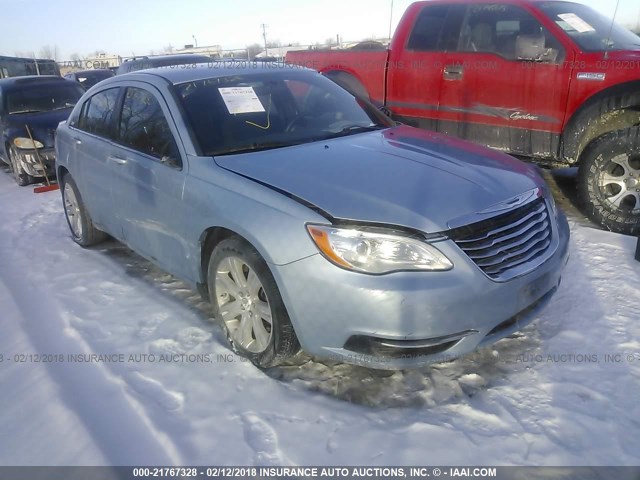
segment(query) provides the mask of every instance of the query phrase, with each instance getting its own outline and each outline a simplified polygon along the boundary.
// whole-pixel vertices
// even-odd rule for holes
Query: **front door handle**
[[[444,69],[444,76],[443,74],[445,80],[461,80],[464,75],[464,67],[459,64],[455,64],[451,65],[446,65]]]
[[[128,160],[124,158],[116,156],[107,156],[108,160],[119,165],[124,165],[128,163]]]
[[[82,144],[82,140],[78,137],[72,137],[75,143],[78,145]]]

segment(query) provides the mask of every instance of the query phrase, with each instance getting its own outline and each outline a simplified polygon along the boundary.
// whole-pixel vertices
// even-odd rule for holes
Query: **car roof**
[[[211,58],[206,55],[202,54],[176,54],[174,55],[167,55],[145,56],[135,57],[128,59],[126,59],[124,63],[137,62],[147,62],[171,60],[195,59],[204,58]]]
[[[272,62],[254,62],[246,61],[242,62],[234,61],[219,61],[213,60],[209,63],[205,64],[195,64],[193,68],[178,68],[175,66],[155,68],[136,71],[114,77],[112,79],[124,80],[127,79],[139,79],[145,76],[161,77],[173,85],[193,81],[224,77],[234,75],[258,75],[262,73],[272,73],[280,71],[305,71],[314,74],[318,73],[314,70],[298,66]]]
[[[65,83],[69,83],[69,81],[59,76],[51,75],[44,75],[40,76],[36,75],[32,75],[28,76],[22,76],[0,79],[0,88],[4,90],[9,90],[18,89],[23,86],[52,84],[64,82]]]
[[[104,73],[106,72],[113,73],[111,70],[107,69],[88,69],[84,70],[72,72],[69,72],[78,75],[85,75],[93,73]]]

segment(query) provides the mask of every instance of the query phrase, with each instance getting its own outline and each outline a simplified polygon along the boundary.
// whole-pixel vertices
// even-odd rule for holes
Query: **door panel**
[[[518,154],[542,157],[552,156],[558,152],[547,151],[557,148],[557,137],[561,132],[569,92],[570,72],[563,67],[571,63],[565,48],[540,23],[530,12],[513,5],[483,4],[470,6],[463,25],[457,51],[449,53],[445,57],[440,100],[440,131]]]
[[[398,42],[405,43],[405,48],[392,48],[389,60],[387,105],[395,115],[402,117],[417,117],[438,119],[439,99],[446,51],[456,46],[465,9],[463,5],[427,5],[417,16],[414,26],[407,38],[398,38]]]
[[[76,182],[81,191],[83,199],[96,226],[117,238],[121,238],[121,231],[113,210],[112,181],[111,171],[107,159],[113,153],[113,116],[116,109],[120,93],[120,88],[112,88],[97,93],[85,102],[77,122],[72,122],[69,131],[71,146],[73,170],[72,174],[76,177]]]
[[[186,173],[181,161],[182,156],[175,141],[175,126],[170,126],[167,119],[171,117],[164,101],[156,90],[147,85],[143,88],[128,87],[125,94],[120,118],[117,141],[121,145],[109,159],[114,178],[115,205],[122,228],[125,242],[139,253],[157,263],[170,272],[184,278],[188,277],[187,256],[190,250],[185,235],[188,213],[182,199]]]

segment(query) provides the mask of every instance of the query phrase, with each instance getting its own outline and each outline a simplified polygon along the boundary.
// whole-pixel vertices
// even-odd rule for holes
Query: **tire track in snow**
[[[137,408],[124,393],[120,382],[111,376],[103,366],[96,364],[86,364],[79,368],[71,369],[64,365],[48,364],[48,370],[53,380],[59,385],[62,399],[82,420],[97,445],[113,465],[134,465],[138,464],[173,465],[181,464],[176,449],[166,435],[154,429],[141,407]],[[44,353],[59,352],[90,352],[90,348],[78,337],[64,320],[57,307],[57,302],[43,289],[25,277],[25,270],[12,265],[6,251],[0,250],[2,267],[0,277],[12,296],[22,315],[25,332],[38,352]]]

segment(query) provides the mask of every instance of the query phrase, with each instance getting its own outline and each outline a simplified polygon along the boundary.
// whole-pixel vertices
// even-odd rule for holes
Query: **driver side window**
[[[520,7],[500,4],[469,5],[468,13],[463,25],[458,47],[458,51],[464,52],[493,53],[503,57],[508,60],[524,60],[549,63],[558,63],[564,59],[564,52],[562,46],[552,34],[534,17],[528,12]]]
[[[179,151],[168,123],[160,104],[154,95],[144,89],[129,87],[126,91],[119,124],[118,142],[124,145],[158,159],[164,163],[175,168],[182,168]]]

